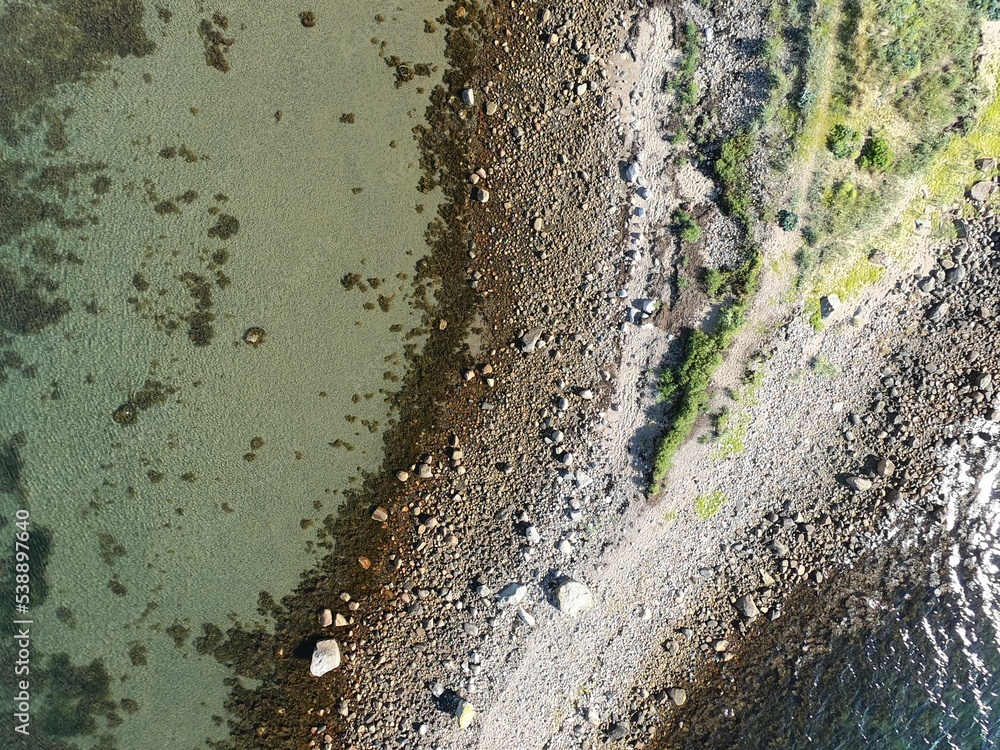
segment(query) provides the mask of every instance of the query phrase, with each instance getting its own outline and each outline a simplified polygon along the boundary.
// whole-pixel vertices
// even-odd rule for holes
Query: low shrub
[[[881,136],[873,135],[866,140],[857,162],[860,167],[872,172],[885,172],[893,165],[894,156],[888,141]]]
[[[778,214],[778,223],[781,229],[788,232],[793,231],[798,227],[799,221],[799,217],[797,213],[787,210],[781,210]]]
[[[837,158],[848,158],[852,156],[860,139],[860,134],[855,130],[843,124],[837,124],[827,136],[826,145],[829,151]]]
[[[695,218],[691,213],[678,208],[674,212],[671,217],[674,224],[674,227],[680,237],[684,242],[693,243],[697,242],[701,237],[702,231]]]

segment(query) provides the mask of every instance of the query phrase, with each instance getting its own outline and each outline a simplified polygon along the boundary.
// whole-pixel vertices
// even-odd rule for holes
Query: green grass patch
[[[833,364],[825,356],[815,356],[810,362],[810,368],[817,374],[823,377],[833,378],[838,377],[842,374],[841,368]]]
[[[683,241],[689,243],[694,243],[701,239],[702,231],[693,214],[678,207],[672,214],[671,219],[675,230]]]
[[[844,302],[856,297],[863,289],[881,280],[885,273],[885,269],[872,263],[866,258],[861,258],[848,268],[846,272],[841,276],[818,283],[816,288],[817,292],[807,299],[805,305],[805,313],[816,331],[821,330],[823,326],[820,304],[820,297],[835,293]]]
[[[746,315],[750,299],[759,288],[762,257],[759,248],[753,248],[750,257],[738,268],[731,271],[733,282],[733,297],[723,304],[713,330],[709,332],[695,329],[689,332],[685,342],[683,358],[676,370],[663,370],[658,381],[658,399],[671,404],[671,422],[658,441],[652,467],[650,493],[656,494],[670,469],[675,455],[691,433],[697,419],[707,406],[710,395],[711,379],[722,361],[723,355],[746,322]]]
[[[723,409],[716,418],[715,429],[713,458],[719,460],[743,453],[745,449],[745,444],[752,421],[751,410],[756,404],[759,391],[763,384],[765,375],[764,368],[748,370],[744,376],[743,383],[733,396],[736,407]]]
[[[725,494],[719,491],[705,495],[698,496],[694,501],[694,505],[696,514],[700,520],[705,521],[711,519],[723,506],[727,500]]]
[[[745,227],[749,227],[751,219],[750,213],[752,202],[751,186],[747,166],[757,137],[754,130],[745,130],[723,141],[718,158],[714,161],[714,169],[722,187],[720,202],[725,210]]]
[[[679,103],[684,107],[692,107],[698,103],[700,96],[699,86],[695,78],[695,73],[700,61],[700,40],[698,28],[694,22],[689,20],[684,25],[682,31],[682,55],[677,78],[674,83],[675,92]]]

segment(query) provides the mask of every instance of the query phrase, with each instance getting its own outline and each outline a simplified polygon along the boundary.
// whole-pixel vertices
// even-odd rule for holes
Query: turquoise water
[[[439,3],[310,3],[308,8],[270,3],[221,3],[198,10],[185,3],[59,2],[2,5],[3,64],[31,87],[3,83],[0,249],[0,346],[5,364],[0,421],[0,509],[5,553],[13,547],[15,509],[28,508],[37,549],[49,554],[33,568],[33,663],[60,678],[36,672],[33,748],[58,739],[84,747],[185,748],[224,738],[225,669],[212,658],[204,627],[263,621],[257,610],[260,591],[281,598],[329,544],[320,529],[343,493],[378,466],[391,397],[404,370],[407,350],[422,341],[420,312],[411,304],[414,264],[427,250],[423,234],[439,196],[418,191],[419,155],[410,129],[420,122],[443,59],[444,31],[424,23],[441,10]],[[251,327],[264,329],[264,343],[251,347],[242,336]],[[303,10],[315,13],[315,27],[299,22]]]

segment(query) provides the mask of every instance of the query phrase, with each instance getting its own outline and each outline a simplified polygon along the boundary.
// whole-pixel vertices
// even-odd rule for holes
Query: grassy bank
[[[657,494],[671,467],[676,453],[690,434],[698,418],[708,404],[712,377],[723,360],[723,356],[737,334],[746,324],[750,300],[759,287],[762,259],[761,251],[756,247],[751,249],[747,260],[737,268],[725,273],[726,278],[720,286],[728,290],[729,296],[722,304],[715,327],[710,331],[695,329],[688,332],[680,365],[674,370],[666,369],[661,373],[658,390],[658,398],[669,405],[670,415],[669,425],[657,442],[651,476],[650,494]]]

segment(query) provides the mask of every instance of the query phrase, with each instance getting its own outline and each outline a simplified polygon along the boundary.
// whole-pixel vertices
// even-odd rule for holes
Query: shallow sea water
[[[356,3],[325,0],[302,6],[274,3],[162,4],[146,7],[141,26],[157,48],[145,57],[114,57],[85,81],[63,82],[22,117],[24,136],[0,141],[3,161],[27,165],[13,192],[59,205],[64,216],[85,218],[81,226],[58,227],[48,218],[19,227],[0,248],[0,260],[9,276],[0,305],[7,380],[0,387],[0,507],[4,556],[12,551],[14,510],[28,508],[35,541],[49,553],[46,566],[34,561],[33,665],[49,665],[57,652],[69,654],[54,693],[36,682],[31,747],[44,747],[56,738],[82,746],[184,749],[224,738],[225,669],[195,647],[204,624],[254,623],[259,592],[284,596],[323,550],[315,543],[324,518],[337,509],[340,494],[380,465],[382,432],[392,415],[386,401],[405,369],[405,346],[420,344],[420,313],[410,304],[415,262],[427,251],[423,235],[438,196],[417,191],[419,154],[411,130],[422,118],[443,61],[444,31],[426,32],[423,24],[444,9],[437,1]],[[68,313],[29,332],[10,311],[31,288],[44,300],[65,299]],[[27,4],[47,20],[47,41],[86,33],[41,3]],[[435,69],[399,87],[380,52]],[[60,178],[57,186],[28,182],[43,166],[100,164]],[[197,347],[187,334],[192,314],[213,313],[211,342]],[[217,41],[230,70],[224,73],[206,64],[206,38]],[[129,426],[115,423],[114,411],[129,400],[146,406]],[[240,340],[252,325],[265,329],[265,342],[255,349]],[[20,24],[9,1],[1,6],[0,24]],[[341,279],[356,272],[365,286],[346,289]],[[314,11],[316,27],[303,28],[301,10]]]

